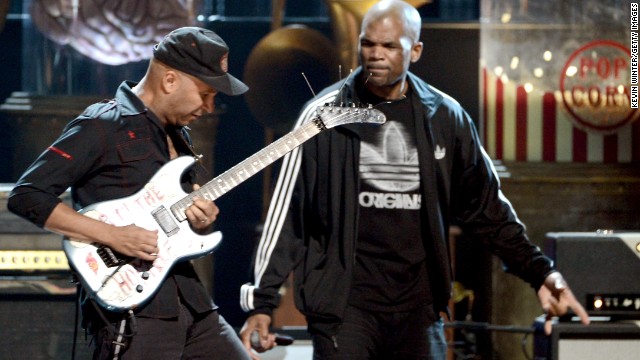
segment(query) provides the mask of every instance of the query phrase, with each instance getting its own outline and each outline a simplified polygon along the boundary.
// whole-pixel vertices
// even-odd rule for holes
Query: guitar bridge
[[[96,250],[97,253],[100,257],[107,267],[113,267],[122,265],[129,262],[133,260],[133,258],[124,255],[119,253],[104,245],[99,245]]]

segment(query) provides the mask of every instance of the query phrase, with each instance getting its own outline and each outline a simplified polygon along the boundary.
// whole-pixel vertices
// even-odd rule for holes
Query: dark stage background
[[[27,98],[49,110],[36,114],[37,121],[15,116],[17,112],[0,108],[0,183],[13,183],[39,152],[55,138],[63,126],[92,101],[111,97],[122,80],[138,80],[146,70],[147,61],[114,66],[101,64],[82,55],[68,46],[57,45],[43,37],[33,26],[27,10],[30,0],[0,0],[0,5],[9,4],[9,10],[0,35],[0,105],[15,99]],[[640,168],[635,164],[569,164],[517,163],[500,164],[504,191],[527,226],[533,242],[541,246],[547,231],[593,231],[597,229],[639,229]],[[421,38],[425,45],[422,59],[411,68],[429,83],[456,98],[478,124],[480,114],[479,91],[480,29],[478,0],[434,0],[419,8],[424,20]],[[271,181],[279,168],[277,163],[256,175],[216,201],[222,212],[216,224],[225,236],[214,254],[209,285],[222,314],[232,326],[240,327],[246,318],[239,305],[239,287],[250,280],[252,250],[259,234],[264,205],[268,200]],[[482,250],[476,242],[461,235],[455,243],[456,280],[474,295],[472,320],[480,323],[524,327],[531,325],[540,311],[534,292],[523,282],[502,272],[501,264]],[[270,138],[279,136],[252,112],[245,96],[231,97],[219,95],[217,119],[199,135],[206,146],[200,150],[213,167],[212,179],[267,145]],[[38,344],[42,358],[68,358],[58,347],[72,331],[73,299],[67,296],[48,298],[42,294],[29,295],[27,290],[13,284],[14,292],[0,290],[0,308],[3,339],[14,339],[3,332],[10,328],[24,335],[24,345],[48,330],[54,340]],[[231,47],[229,71],[243,80],[252,49],[271,31],[271,0],[202,0],[203,21],[197,24],[220,34]],[[468,355],[465,359],[526,359],[520,344],[524,334],[495,334],[481,330],[468,336],[460,351]],[[333,41],[334,34],[325,0],[288,1],[282,25],[302,24]],[[0,212],[0,249],[18,241],[14,224],[3,205]],[[294,88],[303,80],[299,75],[283,74],[273,85],[273,89]],[[326,82],[338,80],[336,75],[320,74],[310,78],[311,85],[317,93]],[[467,298],[454,305],[456,319],[463,320],[470,305]],[[57,333],[41,324],[66,321],[69,326]],[[302,106],[291,101],[294,97],[284,96],[281,100],[294,108]],[[285,113],[281,121],[292,123],[295,119]],[[46,247],[57,248],[59,243],[53,240]],[[287,317],[294,312],[286,308]],[[263,96],[272,95],[268,89]]]

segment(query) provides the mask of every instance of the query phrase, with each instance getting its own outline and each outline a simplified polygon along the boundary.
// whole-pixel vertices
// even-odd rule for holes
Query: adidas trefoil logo
[[[435,159],[439,160],[444,158],[446,153],[446,149],[445,148],[441,148],[438,144],[434,152]]]
[[[403,192],[414,191],[419,188],[420,181],[418,156],[415,146],[411,146],[410,136],[402,124],[392,121],[387,121],[383,128],[381,136],[374,144],[363,142],[361,146],[360,171],[362,179],[374,188],[387,192]]]

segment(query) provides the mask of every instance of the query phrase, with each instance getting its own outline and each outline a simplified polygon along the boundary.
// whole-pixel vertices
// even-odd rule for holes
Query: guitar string
[[[212,200],[215,200],[225,194],[236,186],[266,167],[281,157],[278,153],[277,159],[270,161],[271,155],[264,155],[266,148],[264,148],[251,157],[246,159],[219,176],[216,182],[220,182],[224,185],[217,184],[213,182],[215,179],[210,181],[197,190],[173,204],[170,208],[172,209],[177,208],[182,214],[192,202],[193,195],[209,199],[206,195],[213,198]],[[260,159],[269,158],[269,162],[253,173],[244,179],[239,179],[239,182],[233,181],[233,186],[229,186],[229,182],[224,180],[225,175],[231,179],[229,180],[234,180],[232,176],[234,172],[233,170],[240,170],[249,173],[248,168],[245,164],[252,158],[256,158]],[[347,121],[352,118],[361,117],[361,115],[353,111],[343,112],[339,113],[330,121],[334,122],[346,117]],[[210,192],[207,188],[218,185],[218,191],[219,195]],[[289,133],[278,140],[276,142],[285,138],[293,133]],[[300,145],[313,136],[317,134],[317,133],[301,142],[296,147]],[[319,114],[316,118],[319,117],[322,122],[322,118]],[[289,148],[287,152],[293,150]],[[297,139],[293,135],[293,139]],[[306,124],[312,124],[310,122]],[[262,163],[263,161],[258,160]]]

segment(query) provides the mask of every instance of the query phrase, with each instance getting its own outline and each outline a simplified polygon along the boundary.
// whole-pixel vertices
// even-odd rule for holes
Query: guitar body
[[[71,266],[79,275],[81,281],[89,295],[105,308],[112,311],[124,311],[142,305],[155,294],[171,269],[177,262],[201,257],[211,253],[222,239],[222,233],[216,232],[206,235],[200,235],[194,232],[187,221],[178,221],[171,214],[169,209],[172,204],[188,195],[181,189],[180,178],[184,171],[194,163],[194,159],[188,155],[173,160],[162,167],[143,188],[135,194],[125,198],[97,203],[81,210],[80,213],[91,218],[117,226],[135,225],[150,230],[158,230],[158,257],[152,262],[135,259],[126,262],[111,261],[109,251],[93,243],[70,239],[63,240],[63,249]]]

